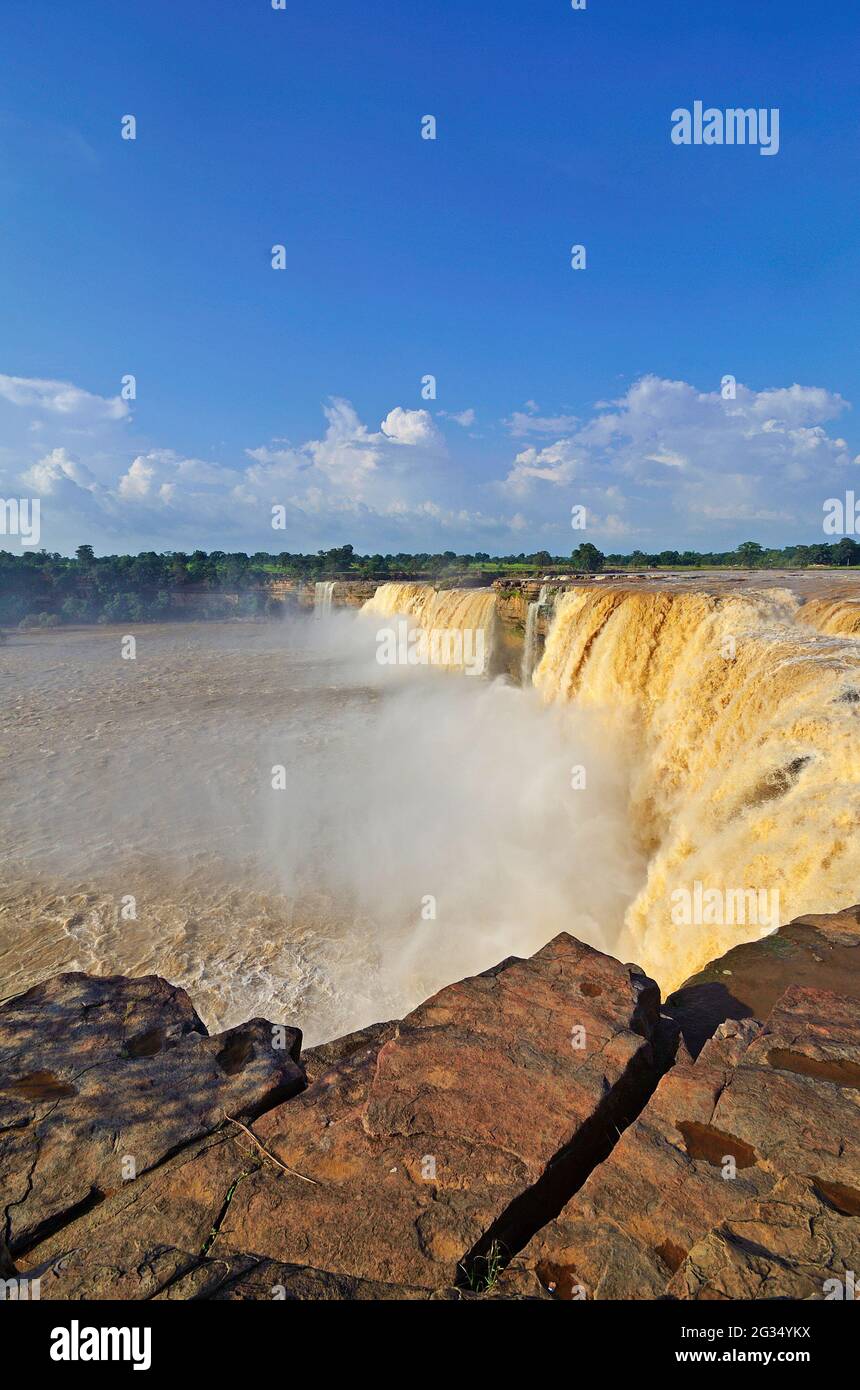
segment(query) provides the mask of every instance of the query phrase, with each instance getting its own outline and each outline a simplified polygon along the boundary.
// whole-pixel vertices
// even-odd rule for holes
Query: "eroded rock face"
[[[269,1171],[257,1173],[239,1188],[221,1226],[220,1251],[247,1250],[283,1263],[297,1263],[378,1282],[433,1288],[461,1282],[471,1254],[514,1247],[580,1169],[584,1173],[611,1145],[617,1130],[637,1109],[655,1080],[652,1037],[658,1023],[658,992],[651,980],[563,934],[528,961],[517,961],[445,989],[404,1019],[389,1040],[353,1053],[296,1099],[261,1118],[254,1132],[279,1159],[311,1182],[288,1176],[273,1183]]]
[[[412,1301],[427,1299],[427,1290],[362,1280],[295,1265],[285,1265],[244,1255],[232,1262],[226,1272],[222,1261],[208,1260],[157,1298],[161,1301],[203,1297],[221,1301]]]
[[[302,1052],[302,1063],[310,1083],[314,1081],[323,1074],[361,1050],[367,1051],[375,1045],[380,1046],[396,1033],[398,1021],[378,1023]]]
[[[183,1147],[176,1155],[134,1180],[27,1251],[18,1261],[21,1274],[41,1276],[41,1299],[141,1300],[168,1295],[174,1285],[193,1286],[192,1275],[203,1286],[214,1287],[231,1276],[236,1261],[221,1262],[214,1252],[220,1220],[240,1185],[261,1164],[258,1154],[236,1127]]]
[[[0,1179],[11,1257],[0,1234],[3,1277],[40,1278],[42,1299],[394,1300],[571,1297],[633,1299],[816,1298],[854,1297],[860,1254],[860,1003],[843,993],[793,985],[764,1020],[725,1021],[694,1060],[684,1045],[661,1081],[677,1030],[660,1017],[657,987],[640,972],[562,935],[526,962],[514,959],[442,991],[399,1022],[378,1024],[310,1051],[299,1065],[300,1034],[258,1020],[210,1039],[185,994],[160,981],[59,976],[0,1009]],[[123,1182],[127,1157],[134,1157],[136,1177]]]
[[[679,1058],[635,1124],[554,1221],[537,1234],[515,1263],[515,1269],[534,1272],[563,1297],[648,1299],[670,1292],[682,1297],[725,1296],[698,1292],[712,1279],[716,1290],[723,1247],[739,1223],[779,1219],[778,1185],[783,1179],[806,1178],[833,1227],[833,1239],[843,1230],[849,1250],[856,1234],[842,1221],[860,1210],[860,1015],[856,1002],[823,990],[792,988],[783,995],[764,1027],[753,1020],[724,1023],[694,1063],[687,1053]],[[774,1263],[791,1248],[791,1238],[774,1230],[769,1237]],[[823,1238],[808,1247],[808,1264],[821,1263]],[[805,1219],[795,1210],[790,1219],[799,1232]],[[742,1278],[736,1260],[734,1279]],[[670,1282],[683,1269],[679,1283]]]
[[[778,1180],[768,1197],[742,1205],[733,1216],[708,1233],[690,1252],[666,1290],[674,1298],[690,1300],[748,1299],[781,1299],[842,1300],[855,1298],[857,1290],[856,1272],[860,1266],[860,1216],[834,1207],[808,1179],[792,1177]]]
[[[250,1120],[264,1107],[298,1092],[306,1083],[299,1059],[301,1034],[258,1019],[210,1038],[185,993],[155,976],[134,979],[65,974],[53,978],[0,1007],[0,1177],[5,1238],[13,1255],[45,1226],[84,1204],[122,1187],[132,1172],[141,1174],[181,1146],[217,1128],[227,1115]]]
[[[826,989],[860,1001],[860,905],[834,914],[802,916],[760,940],[737,946],[684,983],[666,1002],[666,1012],[678,1022],[689,1050],[695,1056],[723,1020],[753,1017],[764,1021],[783,992],[793,984]]]

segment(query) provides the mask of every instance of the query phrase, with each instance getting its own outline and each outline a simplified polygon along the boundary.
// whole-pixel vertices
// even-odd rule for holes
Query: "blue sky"
[[[750,536],[771,543],[821,539],[822,500],[857,484],[858,426],[857,15],[843,3],[591,0],[578,12],[565,0],[430,3],[289,0],[281,12],[269,0],[115,3],[5,0],[0,62],[0,496],[41,498],[42,545],[67,551],[85,539],[101,550],[196,548],[305,550],[352,541],[360,550],[567,550],[584,538],[609,550],[728,547]],[[780,109],[780,152],[764,158],[755,146],[674,146],[670,113],[699,99],[711,106]],[[586,506],[587,532],[570,532],[570,506]],[[587,269],[570,269],[571,244],[586,245]],[[420,139],[421,116],[436,116],[437,140]],[[121,140],[121,117],[136,116],[137,140]],[[120,400],[120,381],[134,374],[137,399]],[[286,246],[286,269],[271,269],[272,245]],[[271,506],[285,507],[286,529],[271,530]],[[421,399],[424,375],[437,377],[436,400]],[[720,396],[725,374],[739,382],[735,400]]]

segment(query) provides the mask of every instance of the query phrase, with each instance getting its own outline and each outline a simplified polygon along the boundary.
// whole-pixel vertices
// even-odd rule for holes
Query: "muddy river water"
[[[2,878],[0,882],[0,995],[7,997],[60,970],[162,975],[186,988],[210,1029],[233,1025],[257,1014],[302,1027],[310,1043],[403,1011],[442,985],[511,954],[530,952],[564,927],[604,948],[611,945],[643,870],[625,832],[625,778],[609,752],[599,753],[581,719],[543,709],[535,693],[497,682],[383,669],[374,661],[374,626],[352,612],[280,623],[178,623],[137,627],[135,660],[123,659],[123,629],[108,627],[13,634],[0,650],[0,707]],[[570,790],[570,773],[586,746],[602,792],[586,816]]]

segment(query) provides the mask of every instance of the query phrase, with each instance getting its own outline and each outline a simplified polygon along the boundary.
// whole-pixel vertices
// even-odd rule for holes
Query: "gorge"
[[[120,660],[121,632],[108,627],[15,635],[3,652],[21,694],[4,718],[10,792],[0,814],[10,853],[2,887],[4,995],[27,988],[57,969],[161,973],[194,991],[209,1025],[234,1025],[253,1012],[300,1010],[312,1041],[403,1011],[435,989],[512,952],[531,952],[561,929],[641,966],[668,991],[726,950],[773,929],[771,919],[739,918],[733,902],[778,901],[778,920],[842,908],[856,896],[858,755],[855,731],[860,695],[854,585],[807,573],[801,576],[503,581],[490,588],[333,581],[294,590],[284,621],[141,625],[135,663]],[[377,636],[405,622],[426,632],[479,635],[488,670],[482,681],[412,666],[380,665]],[[672,920],[679,897],[695,903],[701,895],[732,895],[688,924]],[[274,766],[284,767],[284,791],[271,789]]]
[[[54,1298],[598,1298],[829,1297],[824,1285],[842,1288],[860,1248],[856,1109],[860,1064],[856,818],[860,663],[851,583],[779,578],[505,581],[489,589],[335,582],[298,592],[283,622],[142,625],[134,663],[121,660],[118,628],[16,635],[3,651],[21,691],[6,719],[8,795],[0,814],[11,853],[0,889],[0,1098],[11,1120],[0,1135],[6,1267]],[[401,620],[429,632],[481,633],[486,678],[377,661],[379,630]],[[737,1184],[719,1180],[726,1154],[738,1166]]]

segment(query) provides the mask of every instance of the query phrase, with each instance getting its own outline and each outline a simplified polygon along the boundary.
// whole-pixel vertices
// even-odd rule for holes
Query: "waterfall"
[[[810,624],[828,635],[849,636],[860,637],[860,604],[856,596],[856,590],[848,593],[808,599],[800,608],[798,614],[799,619]]]
[[[361,611],[387,617],[404,616],[429,634],[462,634],[472,639],[469,643],[443,645],[432,650],[431,663],[452,670],[463,670],[463,662],[455,653],[477,649],[476,637],[480,637],[484,675],[490,670],[495,622],[495,592],[486,588],[437,590],[430,584],[392,582],[380,585],[372,598],[365,602]]]
[[[315,582],[314,591],[314,604],[315,616],[324,617],[330,614],[332,609],[333,594],[335,585],[333,581]]]
[[[526,620],[523,652],[521,668],[521,682],[523,686],[528,685],[531,681],[536,662],[538,634],[538,621],[540,610],[547,604],[547,585],[543,584],[540,589],[538,599],[528,605]]]
[[[860,874],[860,641],[832,631],[850,620],[843,614],[817,614],[834,627],[828,636],[810,626],[810,604],[800,607],[788,590],[719,594],[620,589],[574,590],[557,599],[544,653],[533,680],[547,702],[568,702],[593,711],[630,768],[630,818],[639,848],[648,856],[647,879],[626,914],[627,953],[669,990],[729,948],[762,935],[761,926],[710,920],[691,926],[678,925],[672,914],[673,895],[697,883],[719,890],[779,890],[779,917],[784,923],[804,913],[833,911],[857,901]]]

